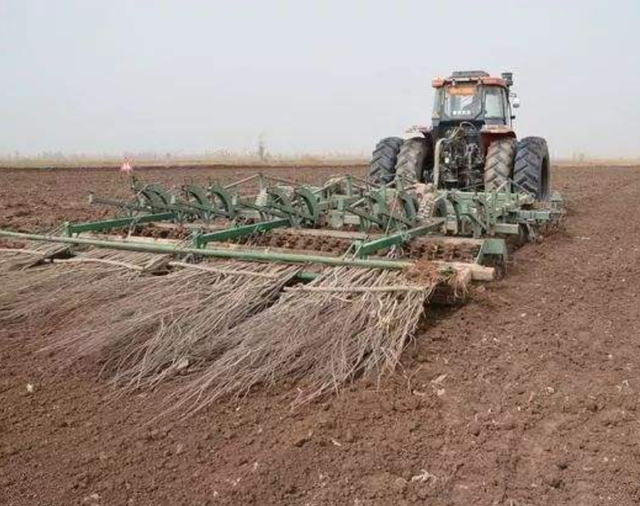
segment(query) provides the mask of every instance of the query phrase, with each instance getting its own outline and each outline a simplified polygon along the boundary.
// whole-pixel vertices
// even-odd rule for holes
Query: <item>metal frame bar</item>
[[[276,262],[298,264],[318,264],[336,266],[344,266],[398,270],[411,267],[414,263],[409,261],[346,258],[327,256],[244,250],[197,248],[185,248],[164,244],[154,244],[123,240],[119,241],[91,239],[76,237],[55,236],[15,232],[0,230],[0,237],[36,241],[91,246],[101,248],[107,248],[120,250],[179,255],[196,255],[208,257],[225,258],[262,262]]]
[[[165,213],[150,214],[133,217],[121,218],[108,220],[89,222],[74,224],[68,222],[64,224],[65,233],[70,236],[84,232],[93,232],[121,228],[126,228],[136,224],[150,223],[156,221],[169,221],[176,218],[175,213],[171,212]]]
[[[201,248],[210,242],[231,240],[257,233],[267,232],[276,228],[282,228],[290,226],[290,219],[281,219],[265,222],[261,222],[253,224],[230,228],[216,232],[207,233],[196,236],[194,241],[196,248]]]

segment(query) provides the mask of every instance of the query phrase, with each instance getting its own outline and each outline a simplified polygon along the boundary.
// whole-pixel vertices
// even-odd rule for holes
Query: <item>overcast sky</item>
[[[555,155],[640,156],[640,0],[433,1],[265,0],[256,1],[136,0],[0,0],[0,153],[56,151],[119,154],[125,151],[185,152],[254,149],[262,132],[272,153],[369,152],[379,137],[400,133],[409,125],[429,123],[432,98],[431,79],[457,69],[480,68],[495,73],[512,69],[522,104],[515,124],[519,135],[546,135]]]

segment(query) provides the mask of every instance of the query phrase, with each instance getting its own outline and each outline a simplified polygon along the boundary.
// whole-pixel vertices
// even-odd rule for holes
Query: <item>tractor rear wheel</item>
[[[402,138],[394,137],[387,137],[379,141],[372,155],[369,172],[369,179],[373,182],[379,184],[386,184],[391,182],[394,178],[398,154],[403,142]]]
[[[410,185],[419,182],[428,182],[431,178],[432,167],[429,167],[430,156],[432,153],[431,144],[427,138],[412,138],[404,141],[399,151],[398,156],[395,173],[396,177],[402,179],[405,184]]]
[[[516,139],[510,138],[502,138],[492,141],[488,148],[485,161],[484,182],[485,190],[495,190],[509,180],[513,171],[517,145]]]
[[[537,200],[544,201],[549,200],[550,188],[550,158],[547,143],[545,139],[538,137],[526,137],[518,142],[513,178],[514,182],[521,188],[534,195]]]

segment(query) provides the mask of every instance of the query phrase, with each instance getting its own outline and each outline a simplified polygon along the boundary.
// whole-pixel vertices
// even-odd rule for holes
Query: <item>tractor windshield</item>
[[[485,119],[504,119],[506,115],[506,99],[503,89],[497,86],[483,86],[475,84],[464,83],[464,84],[451,85],[440,88],[436,91],[433,118],[468,120],[474,119],[483,114]]]
[[[447,86],[441,92],[442,95],[441,100],[442,105],[441,109],[442,115],[451,118],[473,118],[479,115],[482,110],[482,103],[480,91],[480,87],[474,84],[468,85],[469,84],[461,85]]]

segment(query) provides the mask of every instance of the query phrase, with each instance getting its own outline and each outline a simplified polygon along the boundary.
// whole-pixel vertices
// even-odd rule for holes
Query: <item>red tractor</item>
[[[431,127],[413,127],[401,137],[388,137],[381,140],[374,151],[370,167],[370,179],[386,185],[399,178],[407,184],[420,183],[433,183],[437,189],[498,190],[513,184],[514,190],[525,191],[533,195],[539,200],[548,200],[550,185],[550,162],[546,140],[540,137],[526,137],[518,140],[512,127],[513,109],[519,107],[517,95],[510,90],[513,83],[512,73],[504,73],[499,77],[492,77],[484,71],[459,71],[444,79],[434,79],[435,97]]]

